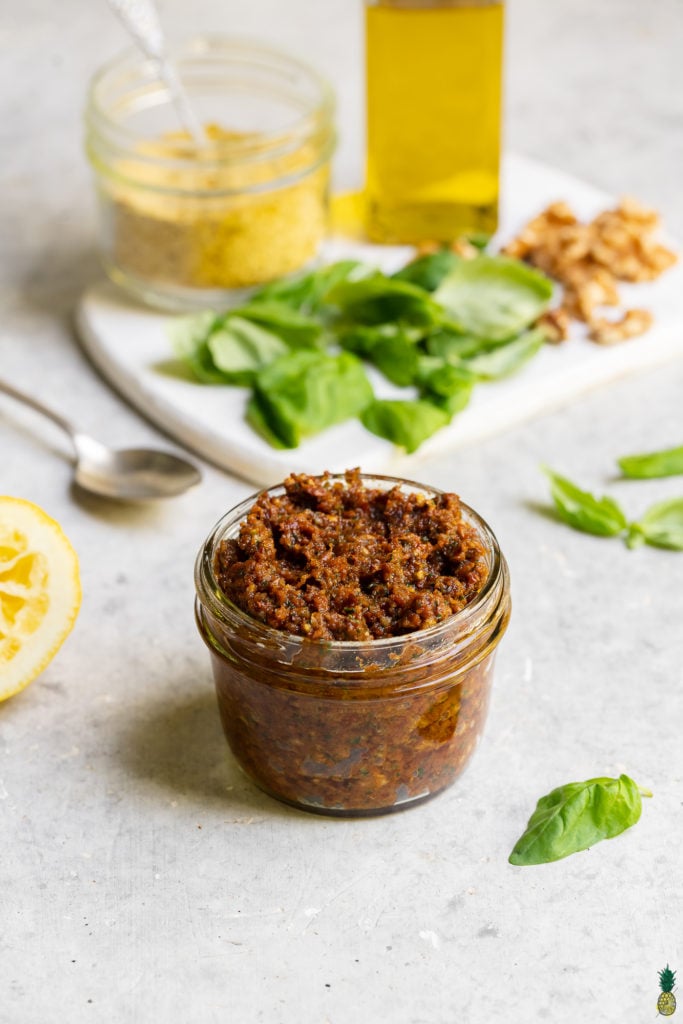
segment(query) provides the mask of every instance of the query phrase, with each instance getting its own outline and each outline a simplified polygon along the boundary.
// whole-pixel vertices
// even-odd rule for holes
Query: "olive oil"
[[[503,3],[493,0],[368,0],[366,12],[367,78],[367,231],[373,241],[409,243],[431,240],[447,242],[468,232],[492,233],[496,229],[498,212],[503,32]]]

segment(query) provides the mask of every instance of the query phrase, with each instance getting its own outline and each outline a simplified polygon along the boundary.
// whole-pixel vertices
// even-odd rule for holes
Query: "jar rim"
[[[213,568],[215,550],[229,529],[239,523],[262,494],[276,494],[284,490],[284,482],[251,494],[220,518],[200,549],[195,562],[195,585],[198,598],[218,619],[229,615],[236,625],[241,625],[246,629],[258,630],[265,639],[269,637],[306,650],[320,649],[349,653],[355,651],[386,651],[393,646],[420,642],[438,641],[443,635],[456,628],[464,627],[463,632],[468,632],[467,627],[476,623],[487,610],[491,597],[497,593],[502,580],[507,576],[506,564],[495,535],[486,521],[473,509],[463,501],[459,502],[469,522],[477,529],[491,559],[487,579],[472,601],[462,609],[430,627],[403,634],[367,640],[343,640],[313,639],[274,628],[246,613],[230,600],[220,587]],[[406,486],[428,496],[436,496],[446,493],[441,489],[409,479],[373,473],[361,473],[360,478],[363,482],[387,484],[387,490],[394,486]],[[344,482],[345,473],[330,473],[328,479],[332,482]]]
[[[182,39],[170,47],[170,52],[177,65],[207,57],[224,55],[226,64],[251,60],[265,69],[281,67],[290,73],[299,72],[313,87],[313,96],[298,116],[277,129],[256,131],[240,138],[212,140],[206,154],[198,153],[196,144],[190,139],[173,145],[183,155],[171,157],[137,152],[139,145],[150,140],[148,135],[132,128],[110,114],[103,105],[100,94],[109,78],[129,66],[158,81],[161,88],[165,88],[158,74],[154,73],[155,61],[140,55],[136,47],[127,47],[102,65],[91,78],[87,92],[85,116],[87,126],[118,149],[136,149],[136,158],[157,166],[180,167],[186,166],[211,168],[234,162],[266,160],[295,149],[322,129],[327,128],[332,142],[335,98],[331,83],[311,65],[286,51],[265,45],[251,38],[214,33],[203,33]]]

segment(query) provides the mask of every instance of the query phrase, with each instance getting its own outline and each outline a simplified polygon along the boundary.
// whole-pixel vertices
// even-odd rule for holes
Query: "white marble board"
[[[613,347],[600,347],[586,340],[577,326],[575,336],[561,346],[546,346],[516,377],[476,387],[470,406],[412,455],[367,432],[357,420],[333,427],[294,450],[274,450],[244,422],[247,389],[196,384],[161,372],[156,368],[173,357],[167,334],[168,315],[140,307],[107,282],[96,283],[83,295],[76,316],[85,350],[107,380],[129,401],[176,440],[217,465],[259,485],[276,483],[291,471],[319,472],[361,465],[365,471],[398,471],[410,477],[412,464],[423,458],[473,443],[569,401],[593,387],[610,382],[624,374],[650,367],[683,353],[683,265],[679,264],[656,282],[621,288],[623,303],[652,309],[656,325],[644,336]],[[593,216],[616,199],[549,166],[517,156],[508,156],[503,169],[503,204],[499,241],[511,237],[522,224],[552,200],[565,199],[583,219]],[[403,264],[413,251],[403,247],[382,247],[335,239],[325,243],[325,261],[356,256],[391,272]],[[400,392],[371,368],[370,375],[378,397],[393,397]]]

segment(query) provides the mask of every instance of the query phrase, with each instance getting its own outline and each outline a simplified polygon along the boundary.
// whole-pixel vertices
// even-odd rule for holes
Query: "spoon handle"
[[[17,389],[8,383],[0,379],[0,391],[17,401],[30,407],[35,411],[43,415],[49,419],[64,431],[70,438],[75,446],[77,432],[71,423],[53,410],[43,404],[33,397]]]
[[[154,0],[109,0],[110,6],[119,17],[130,34],[145,55],[156,63],[159,76],[166,86],[181,123],[191,136],[194,143],[199,146],[206,143],[204,131],[198,118],[191,105],[185,89],[174,64],[168,57],[165,39],[158,11]]]

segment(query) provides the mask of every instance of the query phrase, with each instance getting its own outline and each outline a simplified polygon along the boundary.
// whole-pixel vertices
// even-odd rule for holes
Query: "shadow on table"
[[[126,770],[136,777],[188,798],[196,799],[198,804],[220,806],[229,810],[237,805],[277,816],[296,816],[306,818],[311,816],[284,805],[262,793],[241,771],[229,750],[221,726],[214,692],[208,689],[181,699],[160,696],[137,710],[134,722],[125,726],[119,739],[119,754]]]

